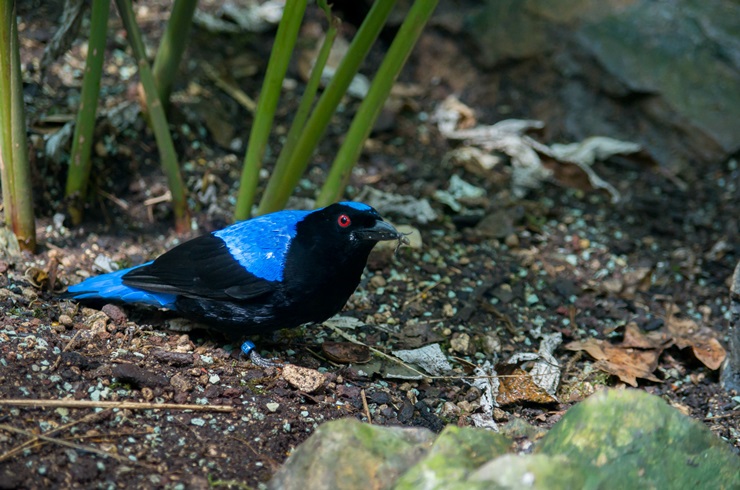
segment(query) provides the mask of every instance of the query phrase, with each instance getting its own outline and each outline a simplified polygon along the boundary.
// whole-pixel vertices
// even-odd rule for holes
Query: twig
[[[82,331],[81,329],[76,331],[72,338],[70,340],[65,346],[62,350],[62,353],[68,351]],[[52,372],[56,371],[61,361],[62,357],[60,352],[60,354],[55,361],[51,368]]]
[[[143,203],[146,206],[152,206],[152,205],[166,202],[170,202],[172,199],[172,194],[170,190],[167,190],[164,194],[146,199]]]
[[[138,465],[150,469],[157,470],[157,467],[155,466],[140,462],[95,448],[90,446],[85,446],[70,442],[42,435],[35,435],[28,431],[10,426],[6,424],[0,424],[0,430],[21,434],[31,437],[35,437],[42,440],[56,444],[72,448],[80,451],[93,453],[104,457],[111,458],[124,463]]]
[[[131,402],[129,401],[103,401],[81,400],[44,400],[22,399],[0,399],[0,406],[27,406],[37,408],[56,408],[60,407],[73,408],[108,408],[131,409],[164,409],[223,412],[232,412],[236,409],[230,406],[214,405],[206,405],[163,403]]]
[[[441,278],[440,280],[422,290],[415,295],[411,298],[405,301],[402,307],[404,308],[409,305],[424,297],[427,293],[437,286],[442,283]]]
[[[232,82],[222,78],[210,64],[203,62],[201,66],[205,73],[215,84],[219,88],[231,97],[238,103],[243,106],[246,110],[252,114],[255,112],[257,105],[253,99],[248,96],[245,92],[240,89]]]
[[[43,434],[44,436],[49,437],[54,434],[66,429],[82,423],[101,418],[108,410],[89,414],[77,420],[72,421],[68,423],[53,429]],[[24,450],[28,447],[38,442],[40,438],[34,434],[32,438],[0,455],[0,462],[4,461],[13,457]]]
[[[740,416],[740,411],[736,411],[728,413],[725,414],[707,417],[704,418],[705,421],[714,420],[733,417]]]
[[[360,391],[363,406],[367,418],[368,424],[372,425],[372,421],[366,397],[365,390],[361,388],[361,393]]]
[[[379,355],[388,359],[393,362],[403,366],[413,372],[424,378],[433,378],[438,379],[438,377],[433,377],[423,373],[395,357],[387,354],[352,337],[344,332],[340,329],[331,325],[324,325],[330,328],[347,340],[353,343],[367,347],[371,351]]]
[[[510,333],[515,334],[519,333],[509,316],[504,313],[500,312],[495,306],[486,301],[481,301],[480,303],[483,310],[491,313],[496,316],[498,320],[503,321],[505,327]]]
[[[430,380],[454,380],[477,379],[506,378],[521,378],[530,376],[530,374],[499,375],[491,376],[486,375],[470,376],[456,376],[447,375],[443,376],[426,374],[414,368],[400,359],[386,353],[380,350],[366,344],[352,337],[344,332],[340,328],[330,325],[323,324],[324,326],[333,330],[338,334],[350,342],[367,347],[372,352],[393,362],[402,366],[424,378]]]
[[[97,189],[98,194],[114,203],[116,205],[123,210],[126,211],[130,208],[130,205],[124,200],[117,197],[112,194],[101,189]]]

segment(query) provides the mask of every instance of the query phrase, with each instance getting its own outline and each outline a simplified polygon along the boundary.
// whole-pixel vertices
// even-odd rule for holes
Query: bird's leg
[[[256,365],[263,368],[274,367],[281,367],[285,364],[275,359],[267,359],[258,354],[254,343],[250,341],[245,341],[241,347],[241,351],[250,358],[251,362]]]

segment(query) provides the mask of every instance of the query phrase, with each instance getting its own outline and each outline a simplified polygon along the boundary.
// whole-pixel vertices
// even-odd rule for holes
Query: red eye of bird
[[[348,227],[351,223],[351,219],[345,214],[343,214],[338,217],[337,222],[340,227],[344,228]]]

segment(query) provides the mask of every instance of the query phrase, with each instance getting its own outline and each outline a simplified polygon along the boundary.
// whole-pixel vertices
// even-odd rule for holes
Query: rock
[[[382,427],[365,424],[352,419],[343,419],[322,424],[309,439],[295,449],[269,483],[267,488],[285,490],[353,489],[360,488],[389,489],[399,476],[420,459],[431,445],[435,435],[427,429],[417,428]]]
[[[722,367],[721,378],[722,386],[728,391],[734,390],[740,392],[740,261],[737,262],[731,281],[729,298],[730,310],[730,316],[728,324],[729,351],[725,361]]]
[[[513,221],[506,210],[497,210],[482,219],[476,227],[476,229],[482,237],[491,238],[503,239],[514,232]]]
[[[740,488],[740,460],[723,441],[716,437],[701,423],[682,414],[658,397],[636,390],[610,390],[597,393],[569,410],[541,441],[535,450],[538,454],[567,457],[570,462],[577,462],[584,467],[589,486],[617,488],[682,488],[700,486],[704,488]],[[569,486],[546,488],[582,488],[571,478]]]
[[[170,380],[170,385],[179,393],[190,391],[192,388],[192,383],[189,381],[187,376],[181,373],[176,373]]]
[[[113,304],[107,304],[103,306],[101,311],[105,313],[110,319],[113,322],[117,325],[123,325],[127,320],[127,316],[121,307]]]
[[[562,131],[576,139],[600,134],[639,143],[662,165],[677,171],[697,159],[705,163],[720,161],[740,149],[736,128],[740,127],[740,111],[725,109],[740,106],[740,42],[737,35],[740,4],[727,0],[700,0],[604,2],[597,0],[564,0],[560,2],[504,0],[487,0],[479,10],[468,15],[470,39],[477,46],[478,62],[502,78],[518,84],[520,93],[542,94],[531,106],[545,106],[543,113],[530,116],[548,120],[548,129],[552,135]]]
[[[282,376],[287,382],[300,391],[307,393],[312,393],[321,387],[325,381],[325,377],[323,374],[316,370],[290,364],[287,364],[283,369]]]
[[[458,427],[450,425],[446,427],[423,458],[400,478],[393,488],[400,490],[409,490],[422,488],[431,489],[437,489],[454,488],[465,480],[468,473],[490,460],[506,453],[511,443],[508,439],[498,434],[488,431],[464,427]],[[491,488],[490,486],[466,485],[458,488]]]
[[[193,364],[195,359],[193,354],[188,352],[181,352],[169,351],[161,349],[153,349],[150,353],[158,362],[166,362],[175,366],[184,366]]]
[[[72,318],[69,315],[63,314],[61,315],[60,315],[58,320],[60,324],[66,327],[71,327],[74,323]]]
[[[585,471],[579,464],[563,456],[531,455],[522,455],[508,454],[490,461],[469,476],[469,488],[479,488],[538,489],[542,490],[559,489],[587,488]]]
[[[450,348],[454,351],[461,354],[469,354],[470,348],[470,336],[466,333],[457,333],[453,335],[450,341]]]
[[[170,384],[170,381],[162,375],[157,374],[133,364],[127,363],[121,363],[114,366],[112,370],[112,376],[116,378],[119,382],[126,383],[130,383],[139,387],[151,387],[166,386]]]
[[[703,425],[667,405],[662,399],[637,390],[617,391],[601,391],[569,410],[563,417],[539,442],[534,454],[508,454],[512,439],[536,441],[544,431],[516,419],[503,426],[506,436],[486,430],[447,426],[436,439],[430,430],[374,426],[349,419],[334,421],[321,425],[312,436],[295,450],[267,487],[274,489],[352,489],[356,488],[395,489],[458,489],[521,488],[562,490],[576,488],[740,488],[740,460],[725,442],[716,437]],[[455,406],[447,406],[442,410],[453,417],[458,413]]]

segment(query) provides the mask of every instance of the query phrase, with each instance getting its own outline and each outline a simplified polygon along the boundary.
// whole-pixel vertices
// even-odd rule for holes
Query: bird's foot
[[[255,344],[250,341],[245,341],[241,347],[241,351],[250,358],[251,362],[257,366],[264,368],[275,367],[281,367],[285,364],[276,359],[267,359],[263,357],[258,353],[256,349]]]

